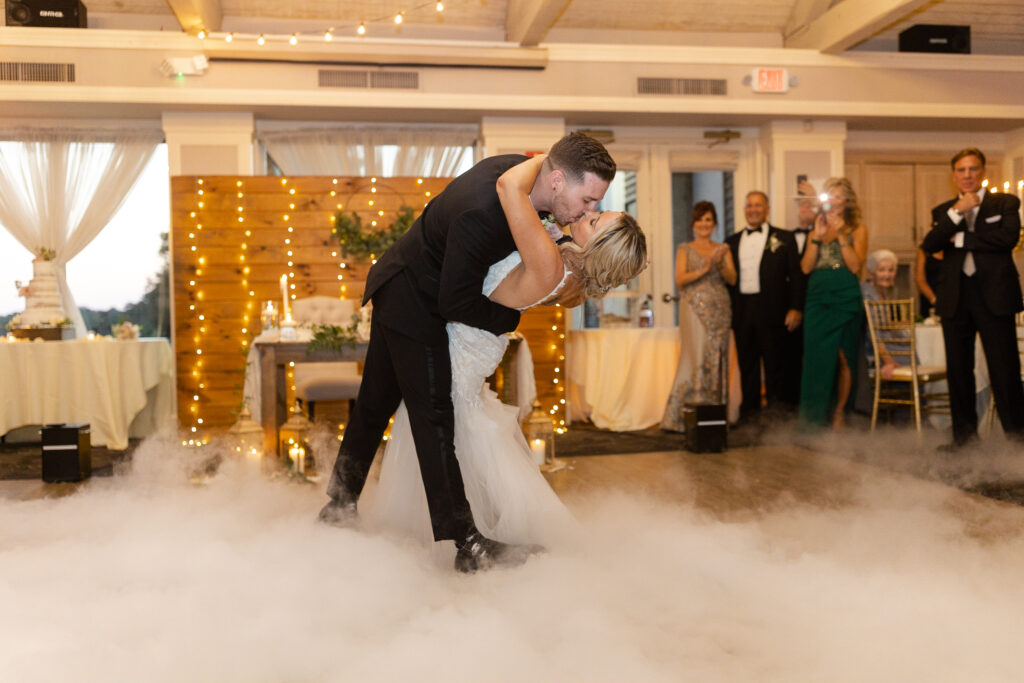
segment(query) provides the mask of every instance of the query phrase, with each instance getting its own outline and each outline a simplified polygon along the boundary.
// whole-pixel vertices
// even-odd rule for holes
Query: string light
[[[204,421],[200,413],[200,389],[204,388],[202,369],[203,340],[206,332],[206,324],[199,324],[197,328],[197,334],[192,338],[196,348],[193,357],[191,374],[196,384],[188,410],[191,420],[188,430],[194,437],[186,443],[192,447],[205,445],[206,439],[198,432]],[[189,309],[196,312],[197,321],[204,322],[206,317],[197,306],[203,298],[200,281],[205,263],[205,257],[198,253],[198,234],[203,230],[202,217],[199,212],[205,204],[199,200],[205,195],[204,179],[198,178],[196,182],[196,202],[197,210],[189,213],[195,221],[194,229],[189,232],[190,251],[196,255],[195,276],[189,280],[188,289],[194,303],[190,304]]]
[[[431,8],[434,15],[438,15],[446,11],[446,3],[435,0],[427,0],[401,10],[395,13],[363,20],[354,25],[356,34],[360,36],[366,35],[368,25],[388,22],[397,27],[403,25],[407,16],[415,16],[421,10]],[[234,38],[254,40],[258,45],[263,46],[267,41],[276,42],[282,42],[286,41],[295,46],[300,39],[305,39],[308,35],[303,33],[287,34],[258,34],[260,35],[217,32],[208,32],[203,29],[196,36],[201,39],[210,38],[222,39],[228,43],[233,42]],[[348,26],[332,27],[323,32],[322,39],[326,42],[333,42],[334,34],[338,29],[352,28],[353,24]],[[314,39],[318,34],[314,33],[308,36]]]

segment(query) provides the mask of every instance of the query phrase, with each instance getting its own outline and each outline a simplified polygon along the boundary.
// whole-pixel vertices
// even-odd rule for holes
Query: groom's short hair
[[[561,170],[575,182],[582,182],[585,174],[589,172],[609,183],[615,178],[616,164],[604,146],[597,140],[583,133],[574,132],[566,135],[553,145],[549,151],[547,160],[554,169]]]

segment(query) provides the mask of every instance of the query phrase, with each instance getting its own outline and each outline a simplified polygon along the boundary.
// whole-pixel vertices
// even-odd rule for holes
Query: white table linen
[[[916,348],[919,364],[946,367],[946,356],[941,324],[918,323],[915,327],[915,336]],[[979,337],[976,335],[974,369],[976,389],[976,404],[979,417],[984,415],[989,403],[990,383],[987,363]],[[929,422],[936,427],[947,427],[952,423],[948,415],[929,415]],[[947,381],[929,383],[924,390],[929,393],[948,393]]]
[[[570,420],[590,419],[595,426],[613,431],[629,431],[643,429],[660,424],[673,383],[680,350],[680,338],[677,328],[610,328],[591,330],[569,330],[567,342],[567,371]]]
[[[175,377],[173,356],[170,345],[166,339],[143,339],[127,341],[100,338],[93,340],[0,343],[0,434],[25,425],[83,422],[90,424],[92,445],[122,450],[128,447],[129,437],[146,436],[173,422]]]

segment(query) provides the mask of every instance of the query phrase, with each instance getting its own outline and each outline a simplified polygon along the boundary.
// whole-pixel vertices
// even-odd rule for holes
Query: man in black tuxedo
[[[783,400],[787,408],[795,413],[799,406],[803,353],[803,331],[802,324],[791,330],[787,329],[785,344],[786,351],[785,384]],[[809,238],[809,234],[813,227],[817,211],[817,201],[814,197],[814,188],[805,181],[798,190],[801,195],[809,195],[805,198],[798,199],[797,226],[792,232],[796,244],[798,261],[802,257]],[[805,293],[809,276],[800,271],[801,290]]]
[[[527,159],[520,155],[504,155],[484,159],[433,198],[410,229],[369,271],[363,301],[373,301],[371,332],[359,393],[349,419],[327,491],[331,499],[319,516],[325,522],[346,525],[356,521],[356,503],[387,424],[402,400],[406,403],[429,508],[435,541],[454,540],[458,548],[456,569],[470,572],[499,560],[510,548],[481,535],[474,525],[454,447],[454,420],[451,393],[452,374],[445,323],[455,321],[499,334],[515,330],[521,314],[491,301],[481,293],[489,267],[510,254],[516,247],[496,192],[496,180],[506,170]],[[552,147],[529,197],[537,211],[549,211],[559,224],[569,224],[595,208],[615,174],[615,164],[602,145],[588,136],[574,133],[564,137]],[[573,235],[581,243],[590,235]]]
[[[741,419],[748,419],[757,415],[761,409],[762,363],[765,381],[764,385],[768,408],[784,409],[786,333],[797,329],[801,325],[804,296],[803,280],[795,241],[791,232],[767,224],[769,204],[767,195],[759,190],[747,193],[745,208],[746,228],[727,238],[738,273],[737,285],[731,287],[733,323],[738,355],[742,390]]]
[[[936,292],[935,312],[941,317],[946,354],[954,440],[944,450],[956,450],[977,437],[976,387],[974,378],[975,336],[980,335],[989,371],[993,397],[1005,433],[1012,438],[1024,439],[1024,405],[1014,316],[1024,308],[1018,274],[1011,254],[1020,237],[1020,201],[1014,196],[989,192],[981,186],[985,171],[985,156],[979,149],[969,148],[957,153],[952,160],[953,177],[959,191],[958,197],[936,206],[932,212],[932,227],[920,246],[925,253],[943,252],[940,278]]]

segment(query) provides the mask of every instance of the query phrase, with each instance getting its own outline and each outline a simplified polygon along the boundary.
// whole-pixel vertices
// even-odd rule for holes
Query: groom
[[[490,301],[481,291],[489,267],[516,249],[496,192],[496,180],[505,171],[527,158],[520,155],[503,155],[485,159],[454,180],[430,202],[408,232],[369,270],[363,303],[373,300],[371,331],[360,389],[345,432],[327,491],[330,500],[320,513],[320,520],[343,526],[355,522],[357,501],[388,422],[403,398],[407,408],[436,541],[454,540],[458,549],[455,565],[459,571],[476,571],[512,555],[510,546],[483,537],[475,528],[454,447],[454,420],[451,396],[451,368],[445,323],[458,322],[498,334],[516,329],[520,313]],[[559,224],[569,224],[596,207],[615,174],[615,163],[599,141],[575,132],[562,138],[552,147],[529,197],[539,212],[550,212]]]

